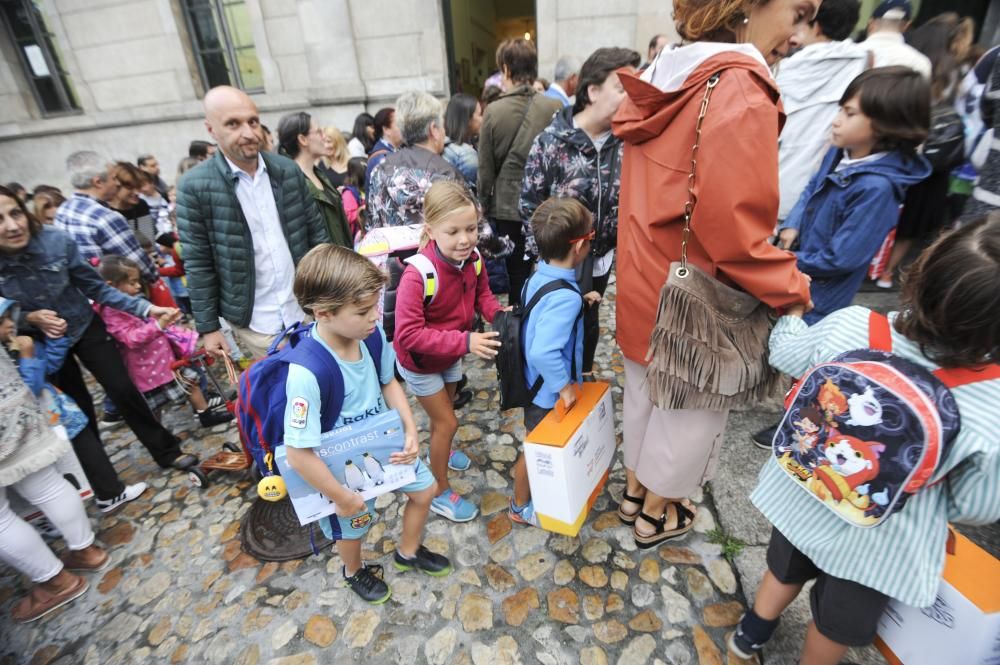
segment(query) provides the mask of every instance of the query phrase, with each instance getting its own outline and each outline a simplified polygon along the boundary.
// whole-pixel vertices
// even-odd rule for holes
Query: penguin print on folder
[[[382,485],[384,482],[384,470],[381,464],[376,458],[372,457],[369,453],[365,452],[363,455],[364,470],[375,486]]]
[[[345,484],[351,491],[363,491],[366,487],[368,483],[365,474],[358,466],[354,464],[352,460],[348,460],[345,464],[344,471]]]

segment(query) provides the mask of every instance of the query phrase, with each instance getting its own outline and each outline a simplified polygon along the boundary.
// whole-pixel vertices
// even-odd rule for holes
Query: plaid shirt
[[[104,255],[115,254],[131,259],[140,265],[142,276],[148,283],[153,284],[159,279],[158,269],[150,258],[140,246],[126,220],[122,215],[106,207],[90,196],[76,192],[58,208],[54,224],[58,228],[64,231],[76,241],[81,254],[85,260],[101,259]]]

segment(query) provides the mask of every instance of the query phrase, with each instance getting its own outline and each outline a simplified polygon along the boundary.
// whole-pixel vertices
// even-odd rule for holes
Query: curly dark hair
[[[902,309],[894,324],[897,331],[920,346],[923,354],[943,367],[969,367],[1000,360],[1000,211],[989,215],[940,236],[909,268],[903,282]]]

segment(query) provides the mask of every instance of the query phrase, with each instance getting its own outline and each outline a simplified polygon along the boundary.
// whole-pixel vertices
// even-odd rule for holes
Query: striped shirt
[[[801,488],[780,467],[773,456],[760,471],[758,483],[750,498],[756,507],[794,545],[827,574],[854,581],[910,605],[924,608],[934,602],[943,568],[948,521],[983,525],[1000,519],[1000,409],[1000,379],[956,387],[953,392],[960,411],[961,429],[938,466],[931,483],[910,498],[903,509],[874,528],[859,528],[845,522]],[[777,322],[770,339],[770,363],[791,376],[801,376],[809,367],[851,350],[868,347],[868,309],[856,306],[837,311],[810,328],[799,318],[784,316]],[[919,347],[893,330],[893,353],[933,371],[938,367],[920,352]]]
[[[159,279],[158,269],[137,241],[133,231],[124,217],[88,195],[76,192],[58,208],[53,226],[65,232],[75,240],[82,256],[85,260],[100,259],[109,254],[119,255],[131,259],[139,264],[143,278],[152,285]]]

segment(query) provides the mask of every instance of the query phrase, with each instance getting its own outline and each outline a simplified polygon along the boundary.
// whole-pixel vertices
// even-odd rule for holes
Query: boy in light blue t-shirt
[[[344,402],[335,426],[356,422],[390,409],[397,410],[405,430],[405,449],[390,456],[391,464],[415,464],[416,480],[399,489],[410,497],[403,511],[403,529],[393,560],[398,570],[417,569],[434,576],[447,575],[452,570],[448,559],[427,549],[420,543],[431,500],[436,494],[436,481],[425,464],[417,458],[418,448],[416,425],[405,394],[394,375],[395,354],[382,333],[382,358],[373,361],[364,340],[377,329],[379,295],[386,278],[368,259],[349,250],[326,243],[313,249],[302,259],[296,271],[294,293],[302,309],[317,319],[309,333],[337,360],[343,374],[345,390]],[[344,565],[343,573],[347,586],[369,603],[380,604],[392,595],[379,565],[364,565],[361,556],[361,541],[376,518],[373,500],[365,502],[360,495],[339,483],[313,449],[321,443],[320,389],[316,378],[307,368],[291,363],[287,376],[284,439],[287,462],[305,481],[336,504],[339,513],[332,519],[319,522],[325,534],[335,540]]]

